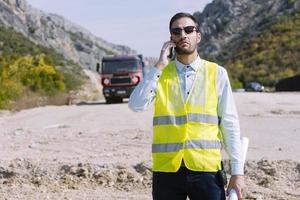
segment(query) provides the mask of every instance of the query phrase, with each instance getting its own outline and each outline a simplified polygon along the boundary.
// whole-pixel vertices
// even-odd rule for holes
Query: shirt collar
[[[185,69],[186,67],[187,66],[191,66],[192,70],[197,71],[199,67],[203,68],[200,66],[202,66],[201,64],[202,62],[199,56],[197,56],[197,57],[192,63],[188,64],[189,65],[184,64],[177,60],[177,58],[175,58],[175,61],[176,67],[179,72]]]

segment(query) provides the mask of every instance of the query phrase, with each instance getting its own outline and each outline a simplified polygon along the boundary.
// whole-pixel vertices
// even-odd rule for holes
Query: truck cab
[[[144,64],[142,55],[124,55],[120,56],[113,56],[103,57],[101,71],[97,65],[97,70],[101,75],[101,83],[103,87],[103,94],[107,103],[122,102],[124,98],[128,98],[134,89],[143,78],[144,76]]]

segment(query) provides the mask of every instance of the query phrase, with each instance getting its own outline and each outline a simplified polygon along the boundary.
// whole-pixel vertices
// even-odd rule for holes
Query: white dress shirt
[[[217,111],[220,122],[219,127],[221,131],[226,152],[229,156],[231,165],[231,175],[243,175],[244,171],[243,169],[242,152],[240,137],[240,132],[239,121],[231,88],[228,76],[226,71],[223,67],[219,66],[217,68],[217,83],[218,105],[218,109]],[[128,105],[130,109],[136,112],[143,111],[148,108],[155,98],[157,85],[160,76],[162,72],[154,66],[140,84],[139,83],[130,96]],[[183,93],[183,97],[186,99],[194,81],[198,67],[204,67],[203,62],[204,62],[198,55],[197,59],[188,65],[184,65],[175,59],[176,68],[179,75],[181,87]]]

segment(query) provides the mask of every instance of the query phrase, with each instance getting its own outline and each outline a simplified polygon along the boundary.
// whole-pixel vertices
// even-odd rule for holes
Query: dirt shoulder
[[[126,103],[108,105],[103,102],[95,102],[89,104],[66,106],[49,106],[20,111],[16,113],[0,112],[0,196],[7,199],[151,199],[151,164],[152,108],[142,113],[135,113],[129,110]],[[246,179],[247,187],[245,193],[247,199],[300,199],[300,193],[300,152],[299,141],[300,127],[299,123],[300,115],[300,93],[234,93],[240,118],[242,135],[250,138],[248,158],[246,169]]]

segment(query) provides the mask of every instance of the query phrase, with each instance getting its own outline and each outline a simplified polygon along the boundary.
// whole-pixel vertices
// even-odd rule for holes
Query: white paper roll
[[[229,198],[227,199],[232,200],[238,200],[238,197],[236,191],[233,189],[231,189],[229,194]]]

